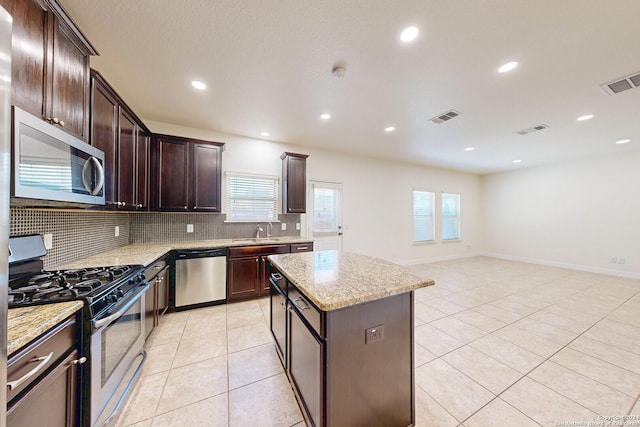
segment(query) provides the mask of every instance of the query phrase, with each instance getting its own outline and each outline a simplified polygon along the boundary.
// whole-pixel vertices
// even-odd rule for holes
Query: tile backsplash
[[[53,237],[53,245],[44,258],[44,267],[50,267],[109,250],[132,243],[145,243],[255,237],[257,223],[224,223],[226,216],[222,214],[190,213],[136,213],[102,212],[81,210],[37,209],[31,208],[11,207],[10,236],[51,233]],[[300,222],[300,214],[284,214],[279,216],[280,222],[273,223],[271,236],[298,236],[301,232],[294,227]],[[266,236],[267,223],[259,223],[264,231],[260,236]],[[193,224],[193,233],[187,233],[187,224]],[[115,227],[119,227],[119,237],[115,236]],[[281,230],[281,223],[286,223],[286,231]]]
[[[53,238],[53,245],[43,260],[46,268],[60,263],[67,262],[128,244],[130,240],[130,214],[103,212],[18,208],[10,208],[10,236],[51,233]],[[115,236],[115,226],[119,227],[119,237]]]

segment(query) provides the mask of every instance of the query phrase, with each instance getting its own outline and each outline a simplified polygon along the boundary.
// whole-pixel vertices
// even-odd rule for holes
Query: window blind
[[[314,214],[313,228],[314,233],[333,233],[338,232],[338,213],[337,206],[339,193],[337,190],[324,188],[314,188]]]
[[[240,222],[273,221],[277,221],[278,207],[278,177],[273,177],[252,175],[234,174],[231,173],[227,175],[228,181],[227,204],[227,221]]]
[[[442,239],[445,240],[460,239],[460,194],[454,194],[442,193]]]
[[[432,192],[413,190],[413,242],[425,242],[434,240],[434,206],[435,194]]]

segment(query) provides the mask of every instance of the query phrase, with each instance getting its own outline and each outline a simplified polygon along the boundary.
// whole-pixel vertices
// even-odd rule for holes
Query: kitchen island
[[[386,261],[357,254],[328,251],[293,254],[270,255],[268,259],[271,272],[271,328],[276,348],[309,426],[351,426],[356,425],[379,426],[406,426],[415,424],[413,326],[414,290],[435,284],[432,280],[422,279],[403,267]]]

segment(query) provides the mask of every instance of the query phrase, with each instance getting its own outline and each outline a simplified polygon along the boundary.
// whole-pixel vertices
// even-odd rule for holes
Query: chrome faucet
[[[256,239],[259,239],[260,237],[260,232],[263,232],[264,231],[261,227],[259,223],[256,228]]]
[[[271,237],[272,229],[273,227],[271,222],[269,222],[267,226],[267,230],[266,235],[267,238]]]

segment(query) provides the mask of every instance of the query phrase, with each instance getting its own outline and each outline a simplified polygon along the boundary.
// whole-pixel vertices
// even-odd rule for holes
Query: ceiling
[[[61,0],[73,19],[101,54],[91,61],[143,120],[157,121],[304,146],[310,146],[483,174],[640,150],[640,87],[610,96],[599,85],[640,72],[640,1],[634,0],[456,0],[321,0]],[[399,33],[407,26],[417,26],[421,33],[412,43],[401,43]],[[463,114],[440,125],[428,120],[452,109]],[[550,128],[523,136],[515,132],[543,123]],[[519,61],[516,70],[500,74],[496,68],[509,61]],[[347,69],[344,78],[334,78],[331,70],[337,63]],[[190,86],[193,79],[208,84],[204,92]],[[580,122],[575,118],[590,113],[595,118]],[[325,121],[318,117],[327,111],[333,117]],[[386,126],[396,126],[396,130],[387,134]],[[627,144],[615,144],[620,139],[631,139]]]

